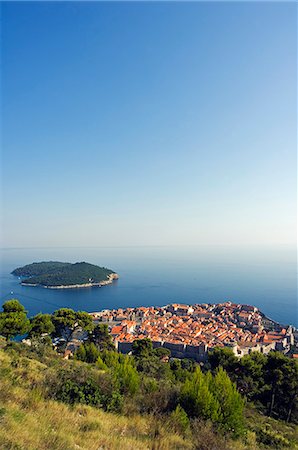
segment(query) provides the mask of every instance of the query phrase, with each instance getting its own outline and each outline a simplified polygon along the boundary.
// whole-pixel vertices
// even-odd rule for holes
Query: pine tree
[[[175,431],[182,434],[186,432],[186,431],[189,427],[189,419],[186,412],[185,411],[180,405],[177,405],[176,409],[171,413],[170,418],[170,423]]]
[[[76,351],[74,357],[75,355],[75,359],[77,359],[81,361],[86,361],[86,352],[84,344],[82,344]]]
[[[98,356],[96,363],[96,367],[100,370],[105,370],[105,372],[108,368],[107,366],[103,361],[101,357],[102,356]]]
[[[3,312],[0,313],[0,335],[2,335],[8,339],[18,335],[22,335],[28,332],[30,328],[30,323],[25,310],[24,306],[20,304],[18,300],[13,299],[8,301],[3,304]]]
[[[80,327],[86,331],[90,332],[94,330],[94,325],[91,315],[86,312],[82,311],[78,311],[76,314],[76,316],[77,322]]]
[[[55,329],[54,324],[53,326],[51,315],[49,314],[38,314],[32,318],[31,321],[30,337],[37,337],[41,336],[43,333],[52,334]]]
[[[100,355],[99,356],[99,351],[95,345],[94,343],[87,343],[85,344],[86,356],[86,362],[91,363],[95,363]]]
[[[188,413],[192,417],[200,417],[206,419],[210,419],[214,421],[218,421],[220,416],[220,406],[217,400],[213,394],[209,389],[210,379],[211,374],[207,376],[203,374],[200,368],[197,368],[188,380],[184,384],[181,391],[181,402],[182,406]]]
[[[221,428],[236,435],[242,434],[244,427],[244,420],[243,415],[244,401],[236,388],[236,384],[232,383],[227,373],[220,367],[210,384],[210,388],[214,396],[220,404],[221,415],[218,421],[220,424]]]
[[[140,384],[140,378],[138,373],[136,369],[132,364],[129,358],[127,356],[122,364],[118,364],[114,372],[115,383],[119,383],[120,392],[123,394],[129,394],[134,395],[138,391]]]

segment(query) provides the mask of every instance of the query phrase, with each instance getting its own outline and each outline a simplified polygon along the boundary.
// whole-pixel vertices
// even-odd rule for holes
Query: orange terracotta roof
[[[123,328],[122,324],[121,326],[114,326],[111,331],[111,334],[116,334],[116,335],[121,333],[123,329]]]

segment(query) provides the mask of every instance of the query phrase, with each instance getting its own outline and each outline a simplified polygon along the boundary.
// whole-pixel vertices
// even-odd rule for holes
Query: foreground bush
[[[110,370],[98,370],[96,366],[76,361],[65,361],[50,351],[42,356],[40,352],[17,343],[6,346],[6,351],[0,350],[0,448],[4,450],[12,449],[25,450],[74,450],[80,448],[84,450],[97,450],[101,447],[107,449],[141,449],[178,450],[188,449],[207,450],[255,450],[267,448],[297,448],[294,427],[261,415],[256,411],[252,411],[245,419],[248,430],[241,439],[230,439],[229,434],[223,432],[221,428],[201,418],[190,419],[179,404],[179,390],[176,384],[176,391],[169,380],[156,380],[146,377],[141,380],[140,390],[135,393],[121,394],[118,386],[114,384],[113,375]],[[138,414],[144,399],[150,413]],[[229,386],[224,377],[219,379],[217,386]],[[261,433],[266,429],[274,430],[274,436],[270,433]],[[122,410],[130,413],[128,417],[118,413]],[[153,409],[149,408],[149,400]],[[109,411],[117,411],[116,415]]]
[[[190,417],[199,417],[219,425],[222,430],[238,435],[244,434],[244,419],[243,414],[244,402],[237,390],[235,384],[233,384],[225,371],[220,367],[213,377],[210,372],[203,374],[199,366],[187,381],[184,384],[181,390],[181,404]]]

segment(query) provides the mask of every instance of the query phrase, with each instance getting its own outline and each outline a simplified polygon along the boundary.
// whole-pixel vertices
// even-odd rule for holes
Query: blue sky
[[[294,244],[296,237],[296,7],[295,3],[182,3],[106,3],[12,2],[2,4],[2,121],[3,133],[2,170],[2,247],[46,246],[214,244]]]

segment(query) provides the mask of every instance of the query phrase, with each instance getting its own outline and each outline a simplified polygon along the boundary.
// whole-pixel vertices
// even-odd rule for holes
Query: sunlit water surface
[[[96,311],[107,308],[112,308],[154,305],[164,305],[174,302],[186,303],[190,304],[204,302],[213,303],[229,300],[235,302],[252,304],[258,307],[268,316],[282,323],[298,326],[297,307],[297,272],[296,249],[287,247],[269,247],[247,248],[216,246],[196,246],[192,247],[75,248],[13,249],[1,250],[0,290],[1,304],[10,297],[18,298],[24,305],[31,316],[39,312],[50,312],[61,307],[70,307],[77,310]],[[17,267],[36,261],[48,261],[51,260],[73,262],[84,261],[111,268],[119,274],[119,280],[112,285],[100,288],[61,290],[50,290],[38,287],[25,287],[20,285],[17,277],[12,276],[10,272]]]

